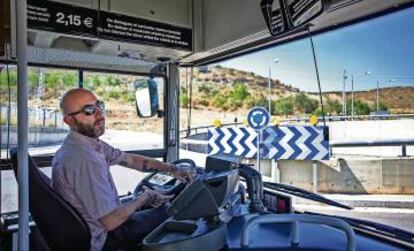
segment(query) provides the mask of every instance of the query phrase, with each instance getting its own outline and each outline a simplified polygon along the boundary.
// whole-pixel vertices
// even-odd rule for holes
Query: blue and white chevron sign
[[[260,137],[260,157],[263,159],[288,160],[329,160],[329,141],[324,140],[323,127],[307,126],[280,126],[278,127],[268,127],[261,132]],[[226,154],[248,158],[255,158],[257,151],[257,138],[258,133],[253,129],[244,127],[228,127],[224,128],[210,128],[208,134],[208,155],[221,154]]]
[[[269,127],[262,131],[260,149],[262,158],[266,159],[287,160],[329,160],[329,142],[324,139],[323,127],[307,126],[280,126],[278,127]]]
[[[248,158],[255,158],[257,150],[256,144],[257,140],[257,133],[253,129],[246,127],[227,127],[223,128],[210,128],[208,132],[208,155],[221,154],[226,154]]]

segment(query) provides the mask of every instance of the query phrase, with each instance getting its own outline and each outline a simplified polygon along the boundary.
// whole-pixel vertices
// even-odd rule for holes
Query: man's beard
[[[105,125],[102,126],[102,128],[99,128],[95,126],[102,121],[106,121],[103,119],[101,119],[94,122],[93,125],[91,125],[83,123],[75,118],[76,131],[81,134],[89,137],[96,138],[97,138],[103,134],[105,130]]]

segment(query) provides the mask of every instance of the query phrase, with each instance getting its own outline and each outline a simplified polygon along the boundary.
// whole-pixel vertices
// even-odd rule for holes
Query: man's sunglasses
[[[98,108],[102,111],[100,112],[104,112],[105,108],[105,105],[103,101],[97,100],[95,104],[90,104],[86,105],[80,110],[79,111],[68,114],[67,115],[67,116],[71,116],[76,115],[83,112],[86,116],[89,116],[95,114],[95,113]]]

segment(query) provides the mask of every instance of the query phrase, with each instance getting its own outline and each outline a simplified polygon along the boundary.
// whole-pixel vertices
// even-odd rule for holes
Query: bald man
[[[121,204],[109,169],[110,165],[118,165],[144,172],[158,171],[171,173],[180,180],[191,179],[195,176],[196,172],[191,169],[178,167],[139,155],[127,153],[115,148],[98,139],[105,131],[105,124],[104,103],[96,98],[92,92],[84,89],[72,89],[63,95],[60,105],[63,115],[63,121],[69,126],[70,130],[60,149],[56,153],[52,163],[52,186],[60,194],[79,212],[88,224],[91,232],[91,250],[114,250],[138,243],[151,231],[168,217],[163,206],[171,197],[149,190],[145,191],[138,197],[126,204]],[[154,209],[135,212],[143,206],[152,206]]]

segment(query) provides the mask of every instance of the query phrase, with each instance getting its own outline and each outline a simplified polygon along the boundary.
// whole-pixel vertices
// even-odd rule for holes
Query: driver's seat
[[[35,222],[51,250],[56,250],[71,251],[76,250],[85,251],[90,250],[91,233],[87,224],[78,212],[62,197],[51,188],[51,180],[39,170],[33,159],[29,155],[29,210]],[[10,151],[12,164],[16,176],[17,178],[17,149],[15,148]]]

